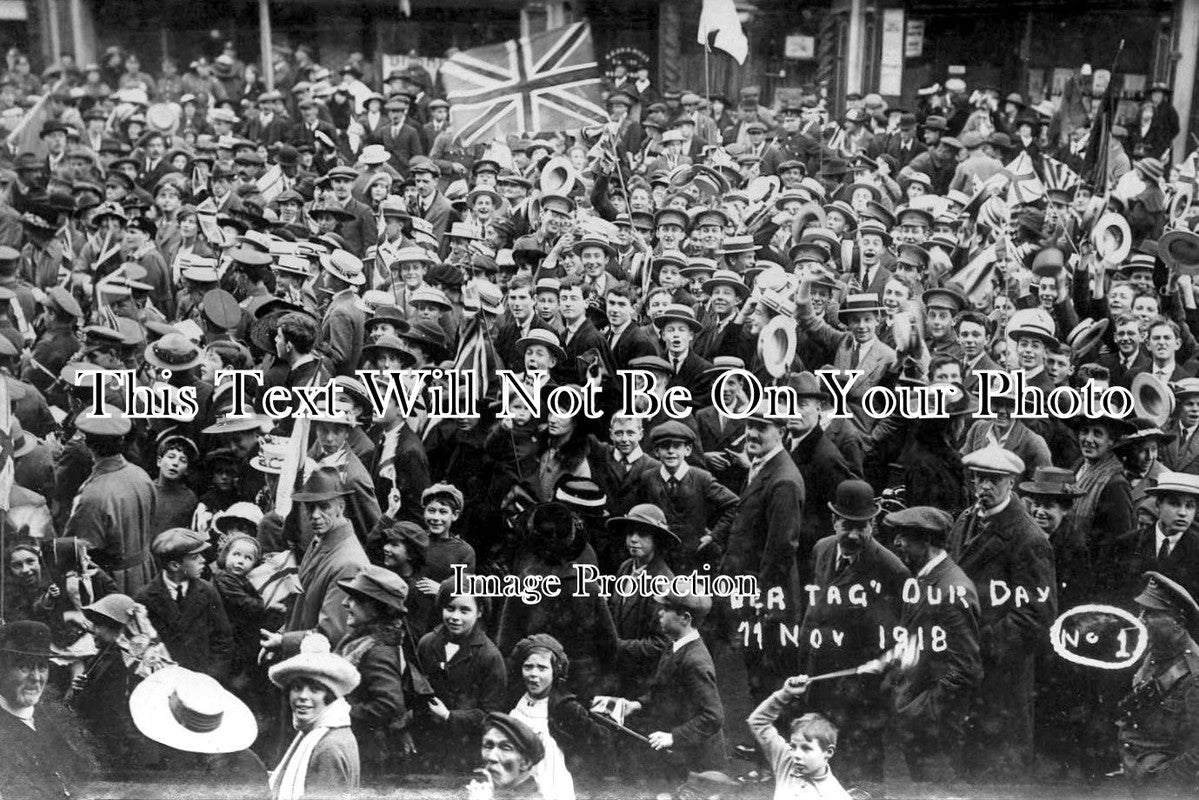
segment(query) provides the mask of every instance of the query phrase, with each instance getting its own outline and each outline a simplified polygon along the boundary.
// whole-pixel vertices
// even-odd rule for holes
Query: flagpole
[[[711,109],[711,98],[710,79],[709,62],[710,44],[705,43],[704,52],[705,91],[705,98],[707,102],[709,110]]]

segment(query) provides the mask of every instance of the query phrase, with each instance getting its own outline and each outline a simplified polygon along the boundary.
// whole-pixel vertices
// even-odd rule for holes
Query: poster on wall
[[[879,93],[885,95],[899,95],[902,91],[902,79],[904,52],[904,23],[905,15],[903,9],[887,9],[883,11],[882,28],[882,40],[879,79]]]
[[[815,37],[804,35],[789,35],[785,37],[784,52],[785,58],[793,60],[810,60],[815,58]]]
[[[925,31],[925,22],[922,20],[908,20],[906,24],[906,32],[904,48],[904,54],[906,58],[918,58],[922,57]]]

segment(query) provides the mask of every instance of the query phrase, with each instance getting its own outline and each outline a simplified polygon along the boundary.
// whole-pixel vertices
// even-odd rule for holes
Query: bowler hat
[[[844,480],[837,486],[834,499],[826,505],[838,516],[846,519],[862,521],[874,519],[878,514],[881,508],[874,496],[873,488],[866,481],[856,480]]]
[[[29,658],[46,659],[60,655],[53,650],[50,628],[43,623],[29,620],[19,620],[0,626],[0,652],[12,654]]]

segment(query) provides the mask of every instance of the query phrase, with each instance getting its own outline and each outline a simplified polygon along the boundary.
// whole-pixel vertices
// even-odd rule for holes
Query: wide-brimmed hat
[[[411,323],[409,329],[400,333],[399,338],[416,343],[431,351],[433,360],[437,360],[440,354],[444,353],[447,347],[444,329],[437,323],[419,319]]]
[[[1066,342],[1073,352],[1075,359],[1080,360],[1100,345],[1111,321],[1105,317],[1098,320],[1088,318],[1083,320],[1069,332],[1066,338]]]
[[[655,327],[662,328],[669,322],[683,322],[696,333],[702,331],[702,324],[696,319],[694,310],[689,306],[682,304],[670,304],[664,310],[654,321]]]
[[[1059,343],[1056,337],[1051,318],[1041,309],[1022,309],[1014,313],[1008,324],[1007,337],[1013,340],[1017,340],[1022,337],[1029,337],[1038,339],[1046,343],[1050,347],[1056,347]]]
[[[329,254],[320,256],[320,265],[331,275],[353,286],[363,285],[366,281],[362,260],[348,251],[338,249]]]
[[[881,505],[876,501],[873,489],[867,482],[859,480],[844,480],[836,488],[834,500],[828,502],[828,508],[842,518],[859,521],[874,519],[881,510]]]
[[[530,345],[541,345],[547,348],[560,364],[565,361],[567,357],[565,350],[561,347],[558,336],[553,330],[542,328],[531,328],[527,335],[517,340],[516,345],[517,350],[523,353]]]
[[[333,498],[350,494],[336,468],[332,467],[320,467],[312,472],[303,484],[300,491],[293,494],[293,502],[323,502]]]
[[[362,349],[362,354],[365,359],[371,360],[377,358],[380,353],[386,351],[400,354],[401,368],[411,368],[415,363],[415,356],[404,348],[403,344],[399,337],[389,334],[385,334],[375,341],[365,345]]]
[[[361,569],[354,578],[340,580],[336,583],[347,595],[361,597],[374,601],[397,612],[403,613],[407,610],[405,602],[408,594],[408,585],[398,574],[379,566],[371,565]]]
[[[1124,436],[1112,447],[1113,451],[1127,450],[1145,442],[1156,442],[1160,445],[1172,442],[1177,438],[1175,434],[1163,430],[1152,420],[1141,418],[1132,418],[1133,431]]]
[[[648,503],[634,505],[625,515],[611,518],[606,523],[606,527],[617,534],[622,535],[632,530],[646,530],[657,536],[662,537],[670,544],[676,546],[682,543],[681,538],[670,529],[664,513],[658,506]]]
[[[1072,470],[1054,467],[1037,467],[1031,481],[1025,481],[1019,484],[1019,490],[1022,494],[1038,496],[1074,498],[1086,494],[1075,485],[1076,475]]]
[[[181,333],[168,333],[145,348],[144,357],[147,362],[158,368],[179,371],[187,370],[199,365],[203,360],[203,354],[197,345]]]
[[[149,739],[177,750],[205,754],[233,753],[247,749],[257,739],[258,727],[254,715],[246,704],[208,675],[172,665],[158,670],[141,682],[130,695],[129,708],[134,723],[138,730]]]
[[[346,696],[358,686],[361,678],[357,668],[343,657],[332,653],[328,639],[320,634],[308,634],[301,642],[299,654],[270,668],[267,675],[274,685],[285,689],[294,678],[308,678],[329,689],[338,698]]]
[[[1144,490],[1146,494],[1153,495],[1176,494],[1199,496],[1199,476],[1187,473],[1164,471],[1159,474],[1157,484]]]
[[[838,311],[839,318],[843,318],[850,314],[857,313],[873,313],[880,314],[885,312],[885,308],[880,301],[878,293],[860,293],[848,295],[845,302]]]

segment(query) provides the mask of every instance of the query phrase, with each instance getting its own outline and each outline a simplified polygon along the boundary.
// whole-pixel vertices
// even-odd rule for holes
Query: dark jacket
[[[768,614],[776,621],[798,622],[801,604],[800,586],[796,558],[797,545],[800,540],[805,503],[805,488],[801,474],[786,452],[781,452],[770,458],[749,482],[741,496],[741,503],[726,541],[718,541],[725,553],[719,570],[726,575],[752,574],[757,576],[759,589],[764,598],[774,588],[781,588],[785,609],[768,609]]]
[[[432,763],[442,770],[466,771],[477,765],[480,728],[487,712],[504,710],[507,676],[505,664],[500,652],[484,632],[481,620],[461,644],[459,649],[449,661],[445,661],[445,646],[451,640],[443,624],[421,638],[417,650],[420,664],[435,693],[450,711],[449,717],[443,724],[427,716],[419,721],[420,731],[414,738],[433,759]]]
[[[191,580],[181,602],[176,602],[161,577],[151,581],[135,599],[147,608],[150,620],[175,662],[187,669],[205,673],[219,680],[228,677],[233,655],[233,633],[220,596],[212,584],[200,579]]]
[[[627,597],[614,593],[608,602],[618,635],[616,668],[618,680],[618,696],[635,697],[645,692],[654,669],[662,654],[670,645],[670,641],[662,631],[658,619],[658,605],[653,598],[636,594]],[[648,576],[661,575],[670,579],[674,574],[659,554],[646,565],[645,571]],[[618,568],[617,575],[630,575],[633,571],[633,561],[629,558]]]
[[[684,644],[676,653],[671,642],[662,653],[648,691],[637,699],[643,704],[643,711],[631,719],[631,723],[644,732],[665,731],[673,734],[673,753],[689,771],[720,770],[725,760],[723,733],[724,710],[716,682],[715,668],[710,654],[702,638]]]
[[[86,779],[91,771],[90,755],[77,736],[68,737],[56,719],[52,719],[44,700],[37,708],[34,718],[36,732],[8,712],[0,711],[0,745],[6,755],[0,761],[0,794],[7,798],[27,798],[31,800],[64,800],[79,795],[76,786]],[[54,717],[68,718],[66,714],[60,711]]]

